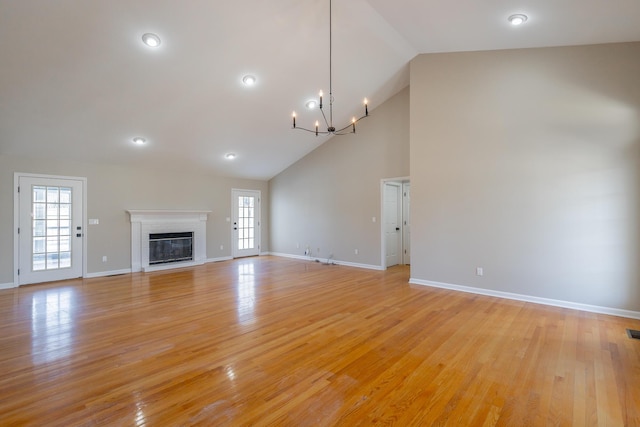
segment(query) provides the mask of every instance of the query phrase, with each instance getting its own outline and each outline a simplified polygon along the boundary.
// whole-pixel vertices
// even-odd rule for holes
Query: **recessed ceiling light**
[[[224,155],[227,160],[232,160],[236,158],[236,154],[234,153],[228,153]]]
[[[247,86],[251,86],[255,84],[256,83],[256,79],[254,76],[250,75],[245,75],[242,80],[245,85]]]
[[[134,139],[133,137],[133,142],[137,145],[144,145],[146,143],[146,139],[141,137],[135,137]]]
[[[148,46],[151,47],[158,47],[160,44],[160,38],[155,34],[149,33],[145,33],[142,37],[143,42]]]
[[[312,109],[316,108],[317,104],[317,101],[313,100],[308,100],[305,105],[307,109]]]
[[[514,14],[510,16],[509,16],[508,20],[513,26],[517,26],[522,24],[527,21],[528,17],[526,15],[522,14]]]

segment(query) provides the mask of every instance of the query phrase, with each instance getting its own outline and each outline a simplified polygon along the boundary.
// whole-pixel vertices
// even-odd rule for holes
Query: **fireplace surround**
[[[195,210],[126,210],[130,214],[131,228],[131,260],[132,272],[162,270],[203,264],[206,260],[206,223],[208,215],[211,211]],[[150,250],[149,235],[154,234],[166,234],[169,233],[192,233],[192,251],[191,260],[187,259],[168,263],[150,263]]]

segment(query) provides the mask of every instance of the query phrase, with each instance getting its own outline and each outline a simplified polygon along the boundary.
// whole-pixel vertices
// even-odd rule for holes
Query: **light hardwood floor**
[[[640,329],[640,321],[418,286],[408,284],[409,268],[396,267],[380,272],[273,257],[257,257],[204,265],[196,268],[53,283],[0,291],[0,425],[54,426],[162,426],[189,425],[272,426],[441,425],[464,426],[585,425],[640,426],[640,341],[628,339],[625,328]]]

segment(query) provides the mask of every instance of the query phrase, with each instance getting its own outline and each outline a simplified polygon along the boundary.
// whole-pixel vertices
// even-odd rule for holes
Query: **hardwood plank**
[[[334,425],[488,425],[640,425],[640,342],[628,339],[625,328],[640,329],[640,321],[407,284],[410,270],[402,265],[380,272],[266,256],[208,264],[194,268],[51,283],[0,291],[0,425],[94,426],[133,425],[329,426]]]

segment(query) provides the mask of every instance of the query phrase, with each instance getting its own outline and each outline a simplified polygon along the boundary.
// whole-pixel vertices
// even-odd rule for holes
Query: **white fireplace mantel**
[[[131,228],[131,262],[132,272],[161,270],[203,264],[206,260],[206,222],[210,211],[200,210],[136,210],[132,209],[126,211],[130,214]],[[193,232],[193,261],[154,266],[149,266],[149,234],[158,233],[167,233],[169,232]]]

